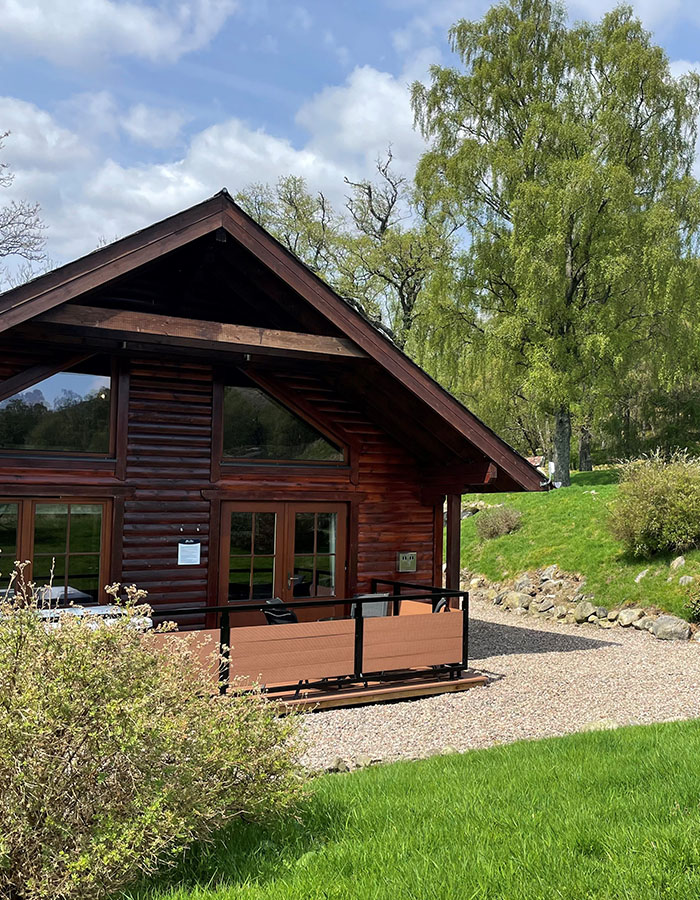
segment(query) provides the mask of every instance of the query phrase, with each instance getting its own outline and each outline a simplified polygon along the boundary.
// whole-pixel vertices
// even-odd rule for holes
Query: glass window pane
[[[234,556],[230,557],[229,566],[229,588],[228,595],[230,601],[250,599],[251,557],[249,556]]]
[[[295,540],[294,553],[299,554],[314,553],[314,543],[315,513],[295,513]]]
[[[323,594],[335,591],[335,555],[324,555],[316,557],[316,584],[319,592]]]
[[[95,552],[99,554],[100,548],[102,517],[102,505],[93,505],[78,504],[70,506],[70,526],[69,549],[71,553]]]
[[[231,545],[230,550],[231,554],[247,554],[251,553],[252,547],[252,525],[253,517],[251,512],[233,512],[231,515]]]
[[[295,556],[293,579],[293,597],[308,597],[312,595],[314,560],[314,556]]]
[[[65,554],[67,547],[68,504],[50,504],[40,503],[35,506],[34,553],[35,557],[39,554],[61,555]]]
[[[69,451],[105,454],[110,450],[110,380],[108,376],[67,372],[54,375],[0,403],[0,449]]]
[[[264,599],[274,597],[274,557],[270,556],[258,557],[256,556],[254,562],[252,599]]]
[[[317,553],[335,553],[336,547],[336,527],[337,513],[319,513],[317,517]]]
[[[256,554],[275,554],[275,537],[276,513],[255,513],[255,541],[254,550]]]
[[[14,563],[17,557],[18,503],[1,503],[0,508],[0,571],[2,575],[0,586],[6,586],[14,568]]]
[[[100,556],[96,555],[69,556],[68,565],[67,583],[68,587],[67,601],[78,604],[96,601],[99,595]]]
[[[342,462],[344,458],[343,451],[322,435],[312,426],[257,387],[245,386],[225,386],[224,391],[223,430],[223,457],[241,459],[331,461]]]
[[[56,588],[65,586],[66,559],[65,555],[57,556],[34,556],[32,570],[32,580],[40,587],[50,583]],[[53,578],[51,572],[53,565]]]

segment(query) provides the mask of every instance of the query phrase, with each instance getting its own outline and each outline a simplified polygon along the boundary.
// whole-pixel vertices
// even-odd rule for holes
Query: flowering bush
[[[634,556],[648,556],[660,552],[680,552],[700,543],[700,460],[683,451],[667,456],[658,451],[653,454],[623,464],[620,471],[620,484],[617,497],[611,508],[610,525],[612,532]]]
[[[35,587],[25,582],[21,565],[14,577],[13,589],[0,603],[0,896],[14,900],[87,900],[104,897],[167,862],[193,842],[205,840],[234,817],[260,817],[287,809],[296,798],[301,786],[294,719],[275,717],[274,707],[258,695],[232,693],[224,697],[212,690],[211,677],[190,642],[176,639],[163,644],[134,625],[151,612],[142,603],[144,594],[129,586],[125,592],[125,615],[104,623],[89,615],[62,614],[57,628],[40,617],[41,598]]]

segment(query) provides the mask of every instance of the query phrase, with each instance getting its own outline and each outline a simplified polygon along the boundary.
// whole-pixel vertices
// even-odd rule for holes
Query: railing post
[[[362,678],[363,662],[363,643],[364,621],[362,613],[362,603],[356,602],[354,608],[355,631],[354,640],[354,675],[358,680]]]
[[[392,602],[392,616],[398,616],[399,614],[400,600],[394,599]],[[398,584],[393,584],[392,595],[395,598],[400,597],[401,593],[401,586]]]
[[[451,590],[459,590],[460,572],[460,542],[461,520],[461,494],[448,494],[447,498],[446,549],[446,570],[445,587]]]
[[[219,641],[221,657],[219,671],[220,693],[225,693],[227,688],[229,678],[231,653],[230,646],[230,621],[229,610],[227,608],[221,612],[220,619],[220,636]],[[224,646],[227,648],[224,653]]]
[[[469,637],[469,594],[466,592],[462,599],[462,666],[463,672],[469,670],[469,649],[468,645]]]

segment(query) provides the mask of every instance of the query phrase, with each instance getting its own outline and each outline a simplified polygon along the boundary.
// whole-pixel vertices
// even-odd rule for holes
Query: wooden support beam
[[[437,467],[421,474],[420,478],[421,494],[421,499],[424,504],[428,505],[438,502],[441,497],[447,494],[459,494],[477,492],[487,487],[496,479],[498,472],[496,465],[487,459],[479,462]]]
[[[232,324],[120,310],[86,307],[73,304],[66,304],[42,315],[36,320],[90,334],[112,335],[126,340],[133,339],[169,346],[202,347],[278,355],[364,358],[366,354],[348,339],[324,335],[308,334]]]
[[[446,573],[446,580],[445,587],[454,590],[459,590],[460,574],[461,501],[461,494],[447,494]]]
[[[58,358],[50,362],[34,365],[0,382],[0,402],[5,400],[60,372],[68,369],[91,357],[94,353],[75,354],[67,357]]]

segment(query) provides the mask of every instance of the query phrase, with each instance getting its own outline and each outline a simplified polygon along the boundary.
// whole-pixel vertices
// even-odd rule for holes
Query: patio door
[[[345,597],[347,508],[345,504],[321,503],[265,503],[223,502],[222,509],[220,603],[242,603],[276,597],[284,600]]]

